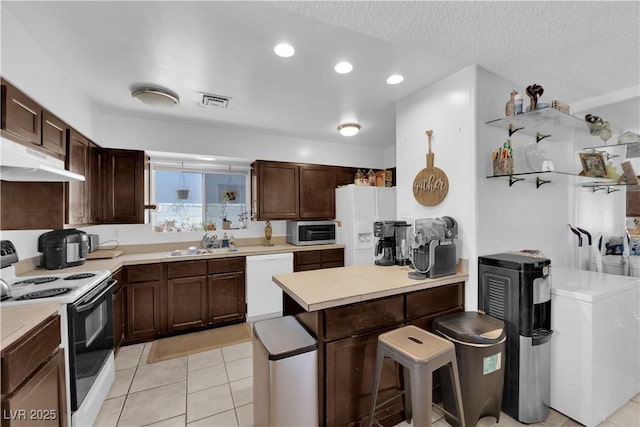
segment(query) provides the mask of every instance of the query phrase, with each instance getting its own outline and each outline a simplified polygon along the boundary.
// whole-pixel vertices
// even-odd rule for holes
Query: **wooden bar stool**
[[[381,334],[378,339],[375,374],[372,392],[372,399],[368,423],[369,427],[374,423],[380,425],[378,421],[374,418],[377,396],[384,358],[388,357],[403,366],[404,382],[404,399],[407,422],[411,422],[412,416],[415,420],[414,427],[431,427],[432,393],[432,373],[443,366],[447,366],[452,377],[454,400],[456,404],[457,414],[451,414],[443,410],[448,415],[457,421],[459,426],[465,427],[464,421],[462,400],[454,345],[449,341],[426,331],[415,326],[409,325]],[[396,397],[380,404],[381,406],[391,401]]]

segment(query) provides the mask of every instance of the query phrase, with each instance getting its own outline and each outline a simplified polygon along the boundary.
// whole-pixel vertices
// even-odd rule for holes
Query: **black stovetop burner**
[[[12,286],[23,286],[44,284],[47,283],[52,282],[58,279],[57,277],[47,276],[43,277],[36,277],[23,280],[13,283]]]
[[[65,280],[76,280],[94,277],[97,274],[93,273],[76,273],[78,274],[73,274],[68,276],[63,279]]]
[[[54,289],[49,289],[37,291],[22,295],[15,300],[28,300],[35,299],[52,297],[65,294],[71,291],[71,288],[52,288]]]

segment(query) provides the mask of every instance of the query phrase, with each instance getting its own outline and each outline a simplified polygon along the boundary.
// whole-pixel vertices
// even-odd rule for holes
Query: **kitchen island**
[[[418,280],[408,279],[409,268],[399,266],[383,267],[372,264],[293,273],[273,276],[273,281],[284,290],[284,315],[294,315],[318,341],[318,405],[320,424],[330,426],[365,425],[369,409],[378,335],[409,323],[430,331],[433,319],[441,315],[464,311],[464,282],[469,278],[465,272],[433,279]],[[401,369],[391,360],[386,360],[381,379],[379,401],[390,399],[403,389]],[[404,419],[403,399],[398,396],[376,414],[383,425],[395,425]]]

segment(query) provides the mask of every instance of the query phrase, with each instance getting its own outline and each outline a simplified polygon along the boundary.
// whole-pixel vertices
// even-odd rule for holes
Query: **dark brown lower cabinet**
[[[156,281],[149,281],[147,282],[127,283],[126,289],[127,291],[127,313],[126,326],[127,324],[126,338],[127,342],[151,340],[157,337],[160,332],[160,318],[161,314],[160,295],[160,282]]]
[[[64,350],[59,349],[47,363],[43,366],[16,391],[2,400],[2,427],[16,427],[20,426],[29,427],[61,427],[66,426],[66,396],[64,362]]]
[[[59,348],[60,340],[60,317],[56,315],[48,318],[18,340],[2,350],[1,376],[1,391],[2,395],[1,408],[2,412],[1,427],[23,426],[28,427],[66,427],[67,421],[65,366],[64,350]]]
[[[191,329],[201,327],[207,323],[207,276],[196,276],[171,279],[167,280],[167,308],[168,332]]]
[[[197,330],[207,327],[245,321],[246,312],[245,283],[245,257],[231,257],[230,258],[137,265],[126,267],[126,343],[147,341],[163,336]]]
[[[114,352],[117,353],[121,345],[124,338],[125,320],[125,291],[121,286],[114,292],[112,301],[113,305],[113,325],[114,347]]]
[[[208,319],[211,324],[218,324],[238,320],[244,320],[246,312],[244,274],[244,272],[235,272],[216,274],[209,275],[208,290]]]
[[[332,421],[327,425],[342,426],[352,425],[355,420],[367,421],[370,407],[377,346],[377,339],[380,334],[393,328],[383,330],[355,336],[328,343],[325,350],[327,375],[326,394],[332,398],[327,399],[327,419]],[[398,365],[389,359],[385,359],[379,389],[378,402],[384,402],[399,394],[402,390],[402,383]],[[392,425],[401,421],[399,414],[403,409],[402,398],[398,397],[375,413],[379,422],[392,421]]]
[[[284,314],[294,316],[318,339],[318,407],[321,425],[341,427],[366,425],[371,399],[371,391],[375,365],[377,339],[380,334],[406,324],[413,324],[431,331],[431,323],[435,317],[464,310],[464,283],[460,282],[364,302],[306,313],[289,295],[284,295]],[[389,399],[403,389],[402,371],[392,360],[387,360],[384,365],[380,389],[379,402]],[[376,415],[383,426],[392,426],[404,420],[404,405],[401,398],[396,398]],[[433,383],[437,389],[437,378]],[[439,392],[435,388],[434,397]]]

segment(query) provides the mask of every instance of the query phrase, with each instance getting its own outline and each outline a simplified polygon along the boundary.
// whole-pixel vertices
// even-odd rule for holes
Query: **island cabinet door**
[[[170,332],[200,327],[207,323],[207,276],[191,277],[175,278],[167,280],[167,330]]]
[[[326,343],[326,393],[325,400],[326,426],[341,426],[358,425],[367,420],[371,402],[371,392],[374,376],[378,335],[394,328],[390,328]],[[378,402],[383,402],[393,397],[402,391],[401,372],[397,364],[389,359],[385,359],[379,389]],[[377,419],[384,425],[394,425],[401,421],[404,408],[402,397],[400,395],[376,413]]]

